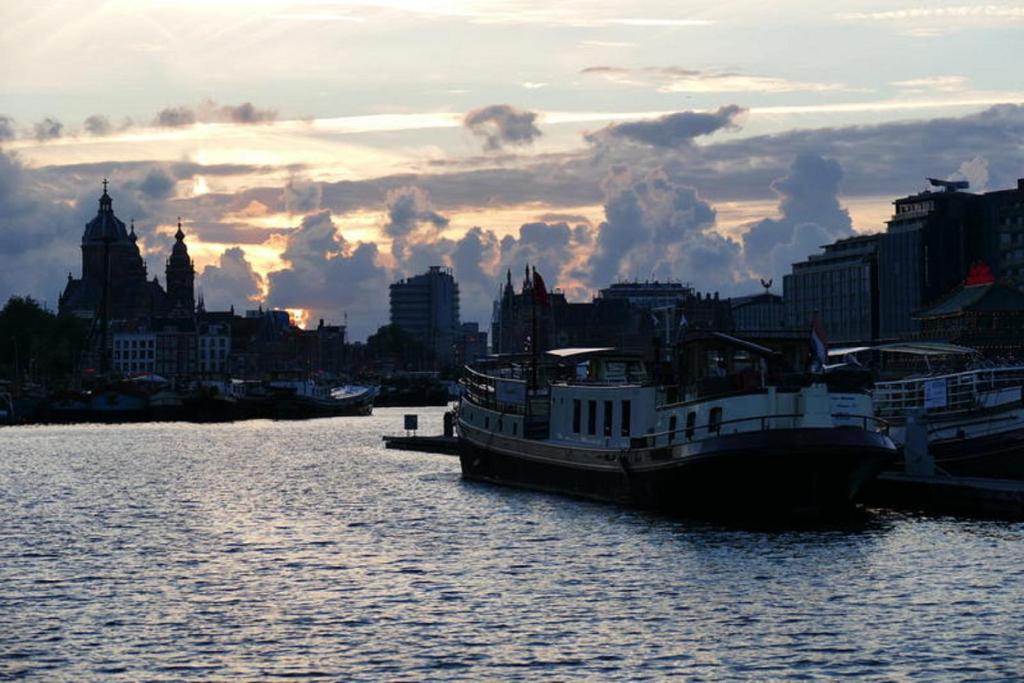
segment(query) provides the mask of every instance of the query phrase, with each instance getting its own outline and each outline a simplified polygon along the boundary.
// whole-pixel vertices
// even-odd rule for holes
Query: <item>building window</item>
[[[587,425],[588,429],[587,433],[590,435],[596,435],[597,404],[596,400],[588,400],[588,413],[587,418],[588,422]]]
[[[685,437],[689,440],[693,438],[695,430],[696,416],[696,412],[692,411],[687,414]]]
[[[578,434],[581,430],[581,399],[573,399],[572,432]]]
[[[609,437],[612,435],[613,409],[613,402],[609,400],[604,401],[603,428],[603,432],[604,436]]]
[[[621,435],[624,436],[629,437],[631,433],[631,400],[623,400],[622,403],[621,430]]]

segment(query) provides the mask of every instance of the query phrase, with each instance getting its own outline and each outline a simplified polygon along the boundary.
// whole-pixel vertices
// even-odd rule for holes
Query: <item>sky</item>
[[[789,265],[837,238],[883,230],[894,198],[924,190],[926,176],[968,180],[976,192],[1015,186],[1024,166],[1024,7],[1010,3],[906,2],[633,2],[501,0],[476,2],[211,0],[6,2],[0,4],[0,296],[30,295],[54,307],[69,274],[80,275],[79,239],[107,177],[118,217],[134,221],[151,275],[160,277],[180,215],[207,309],[286,307],[305,325],[348,320],[351,339],[362,339],[388,321],[387,284],[437,265],[451,267],[460,285],[462,320],[489,323],[492,300],[510,269],[517,283],[528,263],[572,300],[587,300],[602,287],[622,279],[676,279],[725,296],[755,293],[766,278],[778,293]]]

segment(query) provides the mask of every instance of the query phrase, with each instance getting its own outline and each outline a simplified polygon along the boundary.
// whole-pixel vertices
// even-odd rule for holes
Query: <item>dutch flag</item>
[[[810,338],[810,349],[812,357],[814,361],[813,365],[816,372],[823,372],[827,362],[828,354],[827,339],[819,315],[815,313],[812,320],[812,326]]]

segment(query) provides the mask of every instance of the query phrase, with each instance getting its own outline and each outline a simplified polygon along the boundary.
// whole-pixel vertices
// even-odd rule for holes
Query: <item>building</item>
[[[759,294],[740,297],[734,297],[729,300],[733,324],[733,330],[739,333],[778,331],[787,329],[785,314],[785,305],[783,297],[772,293],[767,290]]]
[[[208,320],[201,319],[198,326],[198,342],[197,357],[199,374],[205,377],[230,375],[231,339],[231,325],[228,321]]]
[[[473,363],[482,358],[486,357],[488,353],[488,335],[486,331],[480,331],[478,323],[474,322],[462,323],[455,344],[455,361],[457,368]]]
[[[912,317],[915,312],[942,297],[965,279],[971,264],[979,260],[989,261],[992,240],[986,236],[984,197],[959,190],[967,184],[934,182],[945,188],[940,191],[926,190],[920,193],[895,200],[893,217],[888,221],[886,231],[878,238],[877,255],[879,322],[878,338],[893,339],[914,337],[919,331],[919,322]]]
[[[878,235],[865,235],[843,239],[824,247],[824,253],[812,255],[805,261],[793,264],[791,273],[783,276],[785,324],[792,329],[809,329],[817,314],[830,341],[849,342],[867,341],[876,338],[878,327],[878,288],[877,255]]]
[[[108,194],[108,182],[104,180],[97,215],[86,224],[81,241],[81,277],[76,279],[70,273],[59,301],[59,311],[95,321],[105,316],[108,321],[132,321],[166,315],[176,310],[178,315],[192,315],[194,311],[194,269],[184,242],[185,236],[179,219],[176,241],[166,265],[168,292],[163,289],[156,278],[148,279],[146,266],[137,243],[134,220],[129,228],[114,214],[112,197]]]
[[[1020,356],[1024,351],[1024,293],[995,278],[990,268],[980,262],[973,265],[966,280],[949,294],[931,306],[914,314],[921,327],[921,338],[939,340],[971,347],[991,356]]]
[[[689,329],[730,330],[732,325],[728,301],[711,294],[702,294],[681,283],[644,282],[618,283],[600,291],[591,302],[568,302],[563,294],[556,289],[548,293],[546,305],[537,305],[534,295],[532,281],[528,270],[521,291],[516,293],[509,271],[500,301],[495,302],[492,326],[495,353],[521,353],[530,349],[535,317],[539,349],[543,351],[555,348],[608,346],[640,352],[653,351],[657,346],[666,349],[673,344]]]
[[[199,371],[198,356],[198,331],[195,317],[169,316],[161,318],[155,318],[150,321],[149,329],[155,337],[155,362],[154,369],[156,374],[179,383],[183,383],[195,378]]]
[[[390,323],[401,328],[422,345],[430,356],[436,369],[453,367],[455,359],[454,344],[460,331],[458,286],[450,270],[432,265],[426,273],[402,280],[390,286]]]
[[[112,368],[117,372],[125,376],[154,373],[156,368],[155,352],[156,348],[156,335],[147,331],[117,331],[112,336]]]
[[[1018,179],[1016,188],[1012,189],[990,192],[983,195],[986,210],[985,217],[987,225],[991,227],[991,236],[986,242],[986,262],[992,267],[995,276],[1018,288],[1024,287],[1024,179]]]

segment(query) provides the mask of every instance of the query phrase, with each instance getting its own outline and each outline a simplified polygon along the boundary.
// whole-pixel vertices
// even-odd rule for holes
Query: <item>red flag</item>
[[[532,286],[534,299],[537,304],[541,306],[547,306],[549,303],[548,293],[543,279],[536,269],[533,269],[533,284]]]

